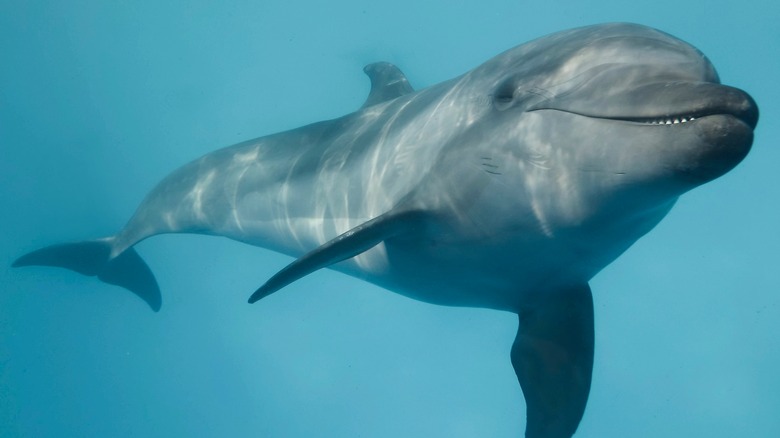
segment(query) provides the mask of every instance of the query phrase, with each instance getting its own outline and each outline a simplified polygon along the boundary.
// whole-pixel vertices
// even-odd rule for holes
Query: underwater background
[[[418,89],[457,76],[509,48],[559,30],[601,22],[628,21],[656,27],[697,46],[713,61],[724,84],[744,89],[757,100],[761,113],[752,153],[734,171],[683,196],[666,220],[591,281],[596,311],[596,350],[591,397],[576,437],[780,437],[780,144],[780,4],[775,1],[496,1],[363,2],[267,1],[42,1],[0,0],[0,397],[0,437],[520,437],[524,429],[525,406],[508,354],[518,326],[515,315],[491,310],[441,307],[418,302],[329,270],[320,271],[251,306],[245,302],[250,293],[291,260],[287,256],[219,238],[189,235],[158,236],[136,247],[156,275],[164,295],[159,314],[129,292],[65,270],[49,268],[10,269],[15,257],[43,246],[113,234],[122,226],[148,191],[173,169],[216,148],[355,111],[370,89],[361,66],[379,60],[395,62]]]

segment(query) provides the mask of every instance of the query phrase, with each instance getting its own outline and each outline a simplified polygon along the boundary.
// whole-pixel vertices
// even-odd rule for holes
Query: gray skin
[[[588,281],[658,223],[684,192],[726,173],[744,158],[751,146],[758,115],[756,103],[743,91],[721,85],[714,67],[699,50],[661,31],[633,24],[608,24],[563,31],[508,50],[460,77],[414,92],[400,70],[385,62],[366,66],[373,91],[361,109],[343,117],[256,139],[213,152],[176,170],[149,193],[125,228],[113,236],[91,242],[50,247],[22,256],[14,266],[45,265],[66,267],[130,289],[157,310],[161,304],[155,279],[131,247],[140,241],[160,233],[197,233],[218,235],[281,252],[297,258],[253,294],[250,303],[321,267],[330,267],[415,299],[443,305],[482,307],[517,312],[521,326],[510,354],[527,402],[527,438],[572,437],[583,414],[589,391],[593,352],[593,308]]]

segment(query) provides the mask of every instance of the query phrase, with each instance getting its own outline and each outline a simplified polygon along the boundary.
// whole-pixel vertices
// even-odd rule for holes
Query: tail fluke
[[[129,248],[114,258],[110,258],[111,250],[111,243],[107,240],[97,240],[84,242],[49,246],[24,255],[16,260],[12,265],[13,267],[32,266],[50,266],[66,268],[88,276],[96,276],[104,282],[122,287],[132,292],[147,303],[156,312],[161,308],[161,296],[159,287],[150,269],[133,248]]]

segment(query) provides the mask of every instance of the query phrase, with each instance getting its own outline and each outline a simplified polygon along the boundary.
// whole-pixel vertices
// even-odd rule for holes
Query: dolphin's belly
[[[485,245],[473,244],[457,246],[437,245],[414,246],[403,242],[399,244],[387,243],[388,269],[373,280],[370,276],[368,280],[415,299],[441,305],[479,307],[512,311],[544,286],[559,283],[572,283],[589,274],[570,264],[571,257],[554,249],[555,245],[539,246],[524,249],[509,242],[498,245]]]
[[[413,238],[398,238],[387,240],[373,256],[382,262],[369,266],[382,269],[366,269],[358,263],[343,263],[333,267],[414,299],[441,305],[479,307],[515,311],[538,294],[587,282],[629,248],[637,240],[652,229],[666,215],[673,203],[650,210],[629,220],[614,220],[602,219],[567,229],[560,229],[556,235],[549,235],[537,229],[529,228],[506,233],[495,231],[479,237],[453,238],[450,233],[424,235]]]

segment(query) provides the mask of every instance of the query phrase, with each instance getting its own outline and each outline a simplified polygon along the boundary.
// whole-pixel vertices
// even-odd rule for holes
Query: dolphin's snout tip
[[[714,89],[710,90],[708,94],[711,107],[709,111],[712,114],[725,114],[733,116],[748,125],[752,131],[756,128],[759,116],[759,110],[756,101],[746,92],[738,88],[727,86],[718,86]]]
[[[693,174],[705,181],[709,181],[721,176],[731,170],[744,160],[751,149],[754,138],[754,129],[757,118],[757,107],[749,109],[756,115],[751,119],[746,120],[738,115],[722,115],[706,117],[702,119],[696,124],[697,134],[704,146],[699,150],[697,164],[694,169],[687,169]]]
[[[759,117],[759,111],[758,106],[755,100],[746,92],[742,91],[743,99],[742,107],[743,108],[738,117],[752,129],[756,128]]]

